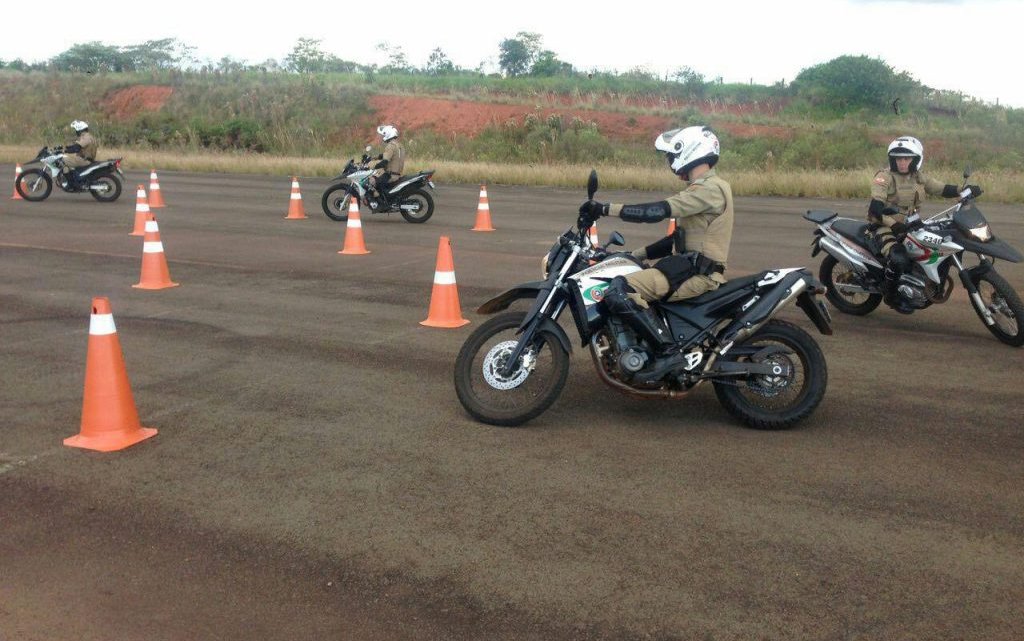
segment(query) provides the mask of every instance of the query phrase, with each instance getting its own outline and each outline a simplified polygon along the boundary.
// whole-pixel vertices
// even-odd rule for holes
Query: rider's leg
[[[654,269],[648,269],[631,275],[628,279],[621,276],[615,277],[605,291],[604,302],[609,312],[620,318],[651,345],[656,353],[674,345],[670,333],[665,330],[662,322],[654,317],[647,307],[647,301],[656,299],[668,293],[669,283],[662,273]],[[660,296],[654,294],[660,290]]]
[[[910,270],[912,263],[905,248],[896,238],[889,227],[880,227],[876,232],[881,254],[886,258],[883,288],[883,297],[886,303],[900,313],[909,313],[913,311],[908,302],[900,296],[897,289],[900,278],[903,274]]]

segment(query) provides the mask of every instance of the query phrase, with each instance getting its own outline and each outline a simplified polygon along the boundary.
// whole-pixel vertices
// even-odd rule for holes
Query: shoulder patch
[[[880,171],[875,177],[873,181],[875,184],[882,185],[887,185],[889,181],[887,175],[885,175]]]

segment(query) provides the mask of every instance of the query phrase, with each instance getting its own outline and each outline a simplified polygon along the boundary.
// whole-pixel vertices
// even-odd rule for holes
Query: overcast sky
[[[0,59],[46,60],[77,43],[94,41],[120,46],[171,37],[195,47],[198,58],[216,61],[226,56],[253,63],[286,57],[300,37],[322,39],[322,50],[362,64],[387,62],[375,45],[382,42],[401,47],[412,65],[424,66],[433,48],[440,47],[456,65],[472,69],[485,62],[488,70],[497,70],[498,43],[524,30],[541,34],[543,46],[579,69],[626,70],[640,65],[660,75],[687,65],[709,79],[764,84],[792,80],[803,69],[845,54],[872,56],[934,88],[959,91],[986,101],[1024,109],[1024,83],[1017,69],[1024,56],[1024,0],[726,0],[722,2],[660,1],[608,3],[622,10],[612,13],[604,3],[549,0],[494,1],[475,4],[447,0],[374,2],[302,0],[280,3],[222,3],[179,0],[172,2],[125,3],[119,6],[59,1],[44,5],[47,16],[59,17],[61,22],[19,18],[9,10],[0,43]]]

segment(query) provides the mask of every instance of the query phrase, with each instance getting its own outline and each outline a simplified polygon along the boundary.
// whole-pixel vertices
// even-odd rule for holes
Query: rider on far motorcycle
[[[639,260],[661,259],[651,268],[613,279],[605,292],[603,301],[609,311],[623,320],[658,352],[663,352],[675,344],[661,322],[649,313],[648,304],[652,301],[672,302],[694,297],[717,288],[726,281],[724,274],[730,246],[734,217],[733,198],[730,184],[717,175],[714,168],[719,158],[720,144],[716,135],[707,126],[691,126],[662,133],[655,139],[655,150],[665,153],[670,169],[688,185],[680,193],[660,201],[630,205],[587,201],[579,208],[581,229],[600,216],[615,215],[628,222],[656,223],[675,216],[675,230],[673,234],[632,253]]]
[[[395,126],[386,124],[378,126],[377,131],[385,145],[382,153],[375,159],[370,159],[370,164],[375,170],[369,179],[369,195],[370,207],[377,209],[378,199],[384,200],[380,208],[386,208],[386,190],[392,176],[400,176],[404,168],[406,153],[404,147],[398,140],[399,132]]]
[[[89,124],[80,120],[75,120],[69,125],[76,133],[76,138],[74,142],[64,147],[64,152],[61,157],[64,167],[63,171],[73,188],[78,186],[78,173],[76,169],[87,167],[95,161],[98,149],[98,141],[89,131]]]
[[[887,259],[883,295],[885,302],[900,313],[910,314],[913,310],[908,301],[899,295],[897,287],[901,276],[911,269],[911,261],[902,242],[907,232],[920,224],[918,209],[926,194],[948,198],[959,197],[960,189],[955,185],[942,183],[921,173],[923,162],[923,146],[919,139],[909,136],[902,136],[892,141],[888,147],[889,168],[877,171],[873,180],[867,220],[872,224],[880,254]],[[983,192],[977,185],[967,185],[974,198]]]

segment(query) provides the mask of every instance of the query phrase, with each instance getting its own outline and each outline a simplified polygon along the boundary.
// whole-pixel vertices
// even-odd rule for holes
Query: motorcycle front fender
[[[476,311],[481,314],[492,314],[507,309],[514,301],[522,299],[535,299],[540,291],[546,285],[545,281],[537,281],[521,284],[516,286],[483,303]]]

